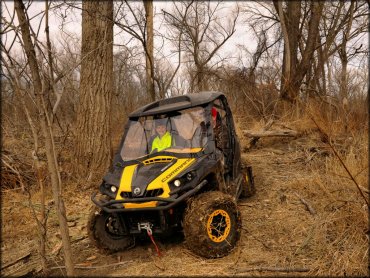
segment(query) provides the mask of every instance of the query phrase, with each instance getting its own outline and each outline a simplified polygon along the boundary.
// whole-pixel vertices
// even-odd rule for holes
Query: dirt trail
[[[239,275],[274,275],[310,275],[317,274],[318,265],[322,257],[327,255],[323,242],[314,241],[320,238],[320,228],[325,220],[325,214],[315,213],[323,207],[315,200],[320,192],[312,190],[312,182],[316,177],[311,169],[315,166],[316,158],[307,153],[307,149],[299,139],[285,139],[277,138],[263,141],[250,151],[241,155],[253,168],[257,192],[253,197],[240,201],[239,206],[242,214],[243,228],[241,239],[237,247],[229,256],[218,259],[206,259],[196,256],[186,249],[180,236],[163,241],[157,240],[162,256],[158,257],[152,244],[149,240],[128,251],[112,254],[103,254],[93,247],[87,237],[86,226],[89,208],[91,204],[87,193],[76,193],[66,201],[75,263],[77,267],[76,271],[78,276],[179,276],[198,275],[202,276]],[[54,267],[62,264],[62,251],[58,250],[58,240],[56,216],[51,215],[49,221],[51,227],[49,245],[53,252]],[[2,251],[9,253],[1,259],[3,263],[20,255],[12,255],[9,251],[12,246],[9,242],[7,246],[2,245]],[[28,246],[32,251],[32,260],[37,261],[35,235],[28,235],[32,241]],[[65,275],[65,269],[53,269],[52,275]],[[7,215],[3,215],[3,221],[8,221]],[[13,245],[18,244],[14,238]]]

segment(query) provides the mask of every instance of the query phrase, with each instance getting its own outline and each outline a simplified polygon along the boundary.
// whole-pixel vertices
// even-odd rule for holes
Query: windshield
[[[141,117],[136,120],[130,120],[128,124],[128,131],[123,143],[120,154],[124,161],[130,160],[160,151],[177,152],[187,153],[200,151],[207,143],[207,126],[205,123],[205,113],[204,108],[200,107],[192,108],[160,115]]]

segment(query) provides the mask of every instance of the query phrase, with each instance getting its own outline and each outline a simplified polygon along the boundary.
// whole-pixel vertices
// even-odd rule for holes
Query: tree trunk
[[[289,7],[290,9],[295,6],[288,3],[288,10],[286,14],[283,10],[282,1],[273,0],[273,2],[276,10],[278,14],[280,21],[281,28],[284,41],[284,47],[283,58],[282,71],[280,89],[281,92],[286,92],[286,88],[290,82],[291,76],[291,72],[292,64],[291,60],[294,59],[292,56],[296,51],[291,49],[291,45],[296,43],[290,42],[290,37],[288,31],[288,26],[286,25],[291,25],[292,23],[289,16],[290,12]],[[282,95],[283,100],[287,96]],[[290,30],[295,28],[289,27]],[[298,21],[299,24],[299,18]],[[297,40],[297,38],[294,39]]]
[[[348,60],[345,49],[343,52],[344,53],[340,55],[341,64],[342,66],[340,74],[340,93],[339,91],[340,100],[342,101],[346,98],[347,98],[348,93],[347,92],[347,72]],[[345,47],[345,44],[342,45]]]
[[[197,85],[196,87],[198,88],[198,92],[204,91],[205,90],[204,77],[204,70],[201,66],[201,68],[198,68],[197,73]]]
[[[79,164],[83,167],[80,170],[87,180],[91,180],[93,177],[101,175],[109,165],[111,158],[111,134],[110,129],[111,117],[110,113],[113,90],[113,1],[83,1],[82,24],[81,73],[79,106],[77,116],[76,147],[76,157]]]
[[[26,19],[24,3],[20,0],[15,0],[14,5],[18,18],[27,59],[30,68],[33,87],[35,95],[35,98],[39,114],[40,125],[45,141],[45,145],[48,169],[51,181],[54,201],[56,206],[56,211],[58,218],[63,247],[65,261],[67,273],[70,276],[74,275],[74,266],[72,260],[72,254],[69,235],[64,204],[62,199],[60,190],[61,186],[59,177],[58,176],[58,166],[55,152],[53,144],[52,129],[47,113],[45,102],[45,91],[42,86],[40,74],[41,71],[38,65],[34,46],[31,39],[30,28],[30,23]]]
[[[317,37],[319,34],[319,25],[322,14],[322,10],[325,2],[312,2],[310,10],[311,10],[311,17],[309,23],[308,33],[306,46],[302,55],[302,60],[298,65],[295,72],[294,76],[294,80],[292,80],[292,89],[298,92],[299,88],[304,77],[310,65],[314,52],[316,48]],[[294,94],[297,96],[297,93]]]
[[[39,143],[38,145],[39,140],[35,126],[24,100],[20,95],[19,89],[18,85],[16,89],[18,92],[18,94],[25,112],[28,122],[30,126],[33,137],[34,143],[34,150],[32,154],[35,165],[35,167],[37,182],[40,188],[40,202],[41,206],[40,211],[40,221],[35,214],[35,216],[39,233],[39,238],[40,240],[39,245],[39,249],[41,260],[42,269],[44,274],[47,274],[49,270],[48,270],[46,253],[47,229],[46,225],[47,221],[45,205],[45,195],[46,197],[44,182],[43,183],[42,170],[41,165],[38,153],[39,151]],[[29,199],[31,202],[31,197]]]
[[[318,36],[318,43],[319,47],[318,52],[319,50],[318,66],[317,71],[318,69],[318,75],[317,80],[319,80],[320,76],[322,79],[322,84],[321,89],[320,91],[321,95],[327,95],[327,84],[325,70],[325,56],[324,54],[320,36]]]
[[[28,107],[25,102],[24,98],[21,94],[21,88],[18,82],[21,78],[18,72],[14,69],[15,75],[11,74],[11,70],[5,60],[4,62],[5,66],[8,70],[11,82],[12,82],[13,90],[17,96],[20,101],[30,127],[33,138],[34,144],[34,150],[32,151],[32,155],[34,162],[35,169],[37,182],[40,188],[40,221],[38,218],[34,210],[32,209],[37,226],[39,237],[39,251],[40,255],[43,274],[47,275],[48,269],[46,255],[46,235],[47,231],[46,226],[46,221],[47,221],[45,209],[45,191],[42,174],[41,164],[38,156],[39,148],[39,137],[36,130],[36,127],[29,112]],[[28,190],[29,198],[29,203],[31,203],[31,196]],[[22,186],[22,191],[24,191],[24,187]]]
[[[143,1],[146,14],[146,51],[146,83],[147,93],[150,97],[153,102],[156,98],[155,94],[154,79],[154,44],[153,21],[153,0],[145,0]]]
[[[347,48],[347,44],[352,26],[353,19],[354,5],[355,0],[351,0],[351,5],[349,9],[349,18],[348,23],[345,30],[344,29],[343,34],[342,43],[338,51],[342,66],[340,77],[340,100],[343,101],[348,98],[348,94],[347,90],[348,86],[347,73],[348,59]]]
[[[299,95],[299,91],[303,80],[311,64],[314,52],[316,48],[317,37],[319,34],[319,24],[322,14],[322,10],[325,2],[317,2],[313,1],[310,8],[311,12],[311,16],[308,25],[308,34],[305,48],[302,54],[302,59],[297,65],[293,73],[292,72],[292,77],[287,88],[282,92],[282,96],[286,96],[286,99],[294,103]]]
[[[287,5],[288,9],[286,15],[288,24],[287,25],[287,30],[289,38],[290,60],[290,71],[292,74],[296,70],[298,63],[298,51],[300,38],[302,35],[300,32],[301,7],[301,1],[288,1]]]

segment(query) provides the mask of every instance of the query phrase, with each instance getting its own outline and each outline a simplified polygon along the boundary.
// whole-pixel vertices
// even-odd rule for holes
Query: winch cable
[[[148,235],[152,242],[155,247],[157,253],[160,258],[161,254],[160,251],[153,237],[152,232],[151,225],[148,223],[139,223],[139,231],[140,229],[144,229],[146,230]]]
[[[160,251],[153,237],[151,230],[147,229],[147,233],[150,238],[152,242],[155,247],[157,253],[160,258],[161,255]]]

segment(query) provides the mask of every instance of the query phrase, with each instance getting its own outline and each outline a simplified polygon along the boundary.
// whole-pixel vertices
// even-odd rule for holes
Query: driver
[[[166,123],[167,119],[157,119],[155,122],[155,130],[157,135],[156,136],[152,141],[150,153],[151,153],[156,150],[158,152],[163,150],[172,146],[172,138],[171,134],[167,131],[166,127]]]

